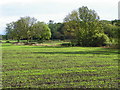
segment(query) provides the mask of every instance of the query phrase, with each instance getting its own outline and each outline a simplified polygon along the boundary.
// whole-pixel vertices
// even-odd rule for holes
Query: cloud
[[[47,23],[50,21],[48,20],[53,20],[55,22],[62,22],[64,17],[68,14],[67,13],[63,13],[59,14],[61,13],[55,14],[57,13],[54,13],[50,14],[33,14],[28,16],[33,17],[35,18],[39,21]],[[5,34],[5,30],[6,24],[11,22],[16,21],[19,19],[21,18],[19,17],[25,17],[25,15],[20,15],[22,16],[9,16],[1,17],[0,20],[1,21],[0,24],[1,25],[0,30],[0,34]]]
[[[48,3],[44,4],[40,3],[39,5],[39,3],[35,4],[23,4],[25,5],[21,4],[18,3],[16,4],[3,5],[5,6],[0,9],[2,9],[1,12],[2,10],[2,15],[5,16],[16,16],[14,15],[18,16],[25,15],[37,14],[35,13],[40,14],[45,14],[58,13],[67,12],[68,8],[64,7],[67,6],[66,4],[62,4],[63,8],[62,6],[61,8],[61,4],[55,3]]]
[[[5,31],[4,30],[6,25],[6,23],[11,23],[9,22],[15,21],[21,17],[25,16],[29,16],[34,17],[40,21],[44,21],[47,22],[51,19],[55,21],[56,22],[62,22],[65,16],[73,10],[83,6],[88,6],[89,9],[92,9],[96,11],[101,18],[102,19],[110,20],[117,19],[118,12],[117,7],[118,9],[118,1],[120,0],[2,0],[0,3],[0,26],[0,33]]]
[[[5,4],[18,3],[27,3],[40,2],[44,0],[2,0],[4,1],[0,2],[0,4]]]
[[[28,3],[26,4],[30,3],[34,4],[35,3],[49,3],[47,2],[51,3],[50,2],[54,3],[52,2],[59,3],[68,3],[74,0],[2,0],[4,1],[0,2],[0,5],[4,4],[17,3]]]
[[[9,16],[11,17],[8,16],[6,17],[1,17],[0,20],[0,27],[1,25],[0,30],[0,34],[5,34],[5,30],[6,24],[12,22],[12,21],[16,21],[20,18],[16,16]]]
[[[79,3],[80,2],[95,3],[111,3],[120,1],[118,0],[2,0],[2,2],[0,2],[0,5],[3,4],[18,3],[34,3],[32,4],[37,3],[42,3],[51,2],[54,3],[52,2],[61,3],[69,3],[67,4],[77,2]]]

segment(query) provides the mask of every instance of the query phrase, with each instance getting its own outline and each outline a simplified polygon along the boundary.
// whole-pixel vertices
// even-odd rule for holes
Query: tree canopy
[[[37,22],[37,19],[29,17],[21,17],[20,19],[15,22],[10,22],[12,23],[7,24],[6,31],[6,33],[10,38],[17,39],[19,43],[20,38],[21,39],[27,39],[28,41],[32,39],[34,37],[42,39],[50,39],[51,35],[50,29],[49,29],[48,25],[42,22]]]
[[[54,23],[54,21],[50,20],[48,24],[48,25],[51,30],[52,35],[51,36],[52,41],[54,39],[58,39],[62,40],[65,39],[64,30],[64,23]]]
[[[71,44],[73,45],[86,46],[97,46],[110,45],[115,42],[118,43],[120,36],[119,34],[120,30],[120,20],[114,20],[110,21],[106,20],[100,20],[100,18],[96,12],[95,10],[90,9],[86,6],[82,6],[76,10],[74,10],[65,17],[63,22],[57,23],[56,24],[53,20],[49,20],[48,24],[45,24],[44,22],[36,21],[38,20],[33,17],[32,18],[28,16],[26,17],[22,17],[18,20],[7,24],[6,31],[6,36],[3,37],[7,39],[9,39],[7,38],[18,40],[19,43],[19,40],[24,39],[28,41],[28,42],[31,40],[41,40],[48,39],[55,40],[53,39],[62,40],[68,39],[71,40]]]
[[[75,44],[82,46],[99,46],[103,45],[107,43],[109,38],[108,38],[106,34],[104,34],[104,32],[101,22],[99,21],[99,17],[95,11],[83,6],[84,7],[82,7],[77,10],[72,11],[70,14],[65,17],[64,21],[66,29],[66,33],[72,37],[72,42]]]

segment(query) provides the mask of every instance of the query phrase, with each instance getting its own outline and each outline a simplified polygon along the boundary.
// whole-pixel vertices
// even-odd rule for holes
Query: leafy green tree
[[[51,31],[52,35],[51,34],[51,39],[55,39],[56,33],[57,32],[56,23],[53,22],[55,21],[49,20],[48,25]]]
[[[102,22],[104,30],[104,33],[109,37],[110,41],[110,46],[118,48],[119,44],[118,46],[119,42],[119,40],[120,34],[119,36],[120,32],[120,21],[119,20],[107,21],[103,20],[100,22]]]
[[[10,22],[12,23],[6,24],[6,39],[11,38],[12,38],[13,34],[12,36],[13,27],[14,29],[14,24],[13,23],[15,22]]]
[[[77,10],[72,11],[70,14],[65,17],[64,21],[66,29],[66,33],[71,36],[72,40],[72,44],[73,43],[77,45],[86,46],[97,46],[105,45],[106,42],[110,40],[105,40],[110,38],[107,38],[107,35],[104,34],[104,30],[103,29],[102,24],[99,20],[99,16],[97,14],[94,10],[88,9],[89,8],[82,6],[84,7],[82,7]],[[100,44],[99,41],[100,39],[104,39],[101,42]],[[98,44],[99,42],[99,45]]]
[[[21,39],[27,39],[28,42],[34,37],[45,39],[49,39],[51,37],[51,33],[49,28],[45,23],[41,22],[36,22],[38,21],[34,18],[26,17],[21,17],[18,21],[7,24],[6,30],[6,34],[12,38],[15,39],[17,39],[19,43],[20,38]]]
[[[64,29],[63,31],[64,24],[62,23],[54,23],[54,21],[50,20],[48,24],[48,25],[51,30],[51,34],[52,33],[51,39],[64,39],[65,38],[64,35],[65,37],[64,33]]]
[[[118,26],[120,26],[120,20],[113,20],[111,21],[113,25]]]
[[[8,39],[7,35],[2,35],[2,40],[8,40]]]
[[[18,26],[17,22],[12,22],[8,24],[7,25],[6,30],[6,34],[8,37],[9,38],[18,40],[18,43],[21,38],[21,32],[18,28]]]
[[[34,37],[39,38],[42,40],[46,39],[50,39],[51,37],[51,33],[50,29],[47,24],[46,24],[43,22],[38,22],[33,25],[33,30],[34,32],[33,33]]]
[[[117,35],[118,31],[117,33],[118,29],[117,31],[118,27],[117,26],[110,24],[105,24],[105,22],[103,26],[105,34],[109,35],[108,36],[108,37],[113,38],[117,38]]]
[[[117,37],[118,48],[120,48],[120,20],[113,20],[112,23],[115,27],[116,26],[115,28],[114,26],[115,32],[115,34]]]
[[[20,28],[22,32],[21,32],[23,37],[21,38],[26,38],[28,42],[31,40],[34,35],[34,31],[33,26],[36,22],[37,20],[33,17],[34,18],[26,17],[21,17],[19,21],[18,22],[19,27],[20,25],[19,29]]]
[[[25,17],[21,17],[18,21],[7,24],[6,30],[6,34],[14,39],[17,39],[19,43],[19,40],[25,38],[29,41],[33,36],[33,32],[32,28],[33,30],[33,26],[36,22],[36,19],[35,18]]]

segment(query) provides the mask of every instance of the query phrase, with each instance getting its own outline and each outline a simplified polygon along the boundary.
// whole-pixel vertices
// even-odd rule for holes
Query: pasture
[[[20,45],[14,45],[10,43],[3,43],[2,46],[2,82],[3,88],[118,88],[118,84],[119,80],[118,75],[118,51],[117,49],[113,49],[98,47],[73,47],[53,46],[40,46]],[[59,44],[61,43],[56,43]]]

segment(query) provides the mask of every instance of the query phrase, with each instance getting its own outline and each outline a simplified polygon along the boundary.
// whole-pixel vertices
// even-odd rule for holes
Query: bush
[[[90,47],[94,47],[105,46],[109,44],[110,44],[110,40],[106,34],[102,33],[97,33],[94,35],[89,35],[85,37],[77,39],[71,40],[71,45],[73,46],[77,46]]]
[[[41,43],[45,42],[45,40],[38,40],[37,43]]]
[[[62,43],[61,46],[68,46],[66,47],[73,46],[79,46],[77,44],[73,43]]]
[[[70,43],[63,43],[60,45],[65,46],[71,46]]]
[[[110,43],[110,40],[106,34],[102,33],[98,34],[97,34],[93,36],[93,39],[92,46],[105,46]]]
[[[108,46],[111,48],[120,49],[120,44],[118,38],[111,38],[110,37],[111,41]]]
[[[29,45],[36,44],[36,42],[28,42],[30,43],[27,42],[23,44],[25,45]]]
[[[63,43],[60,45],[65,46],[73,46],[72,43]]]
[[[10,41],[6,41],[6,43],[10,43]]]

